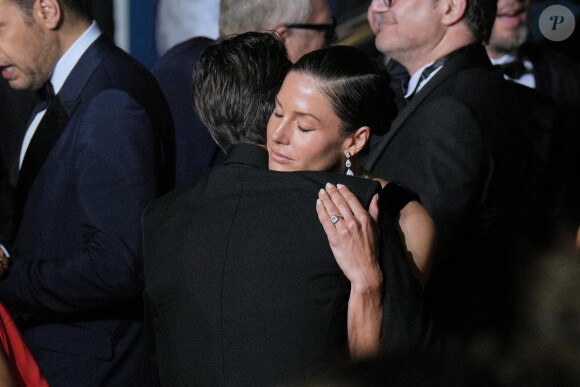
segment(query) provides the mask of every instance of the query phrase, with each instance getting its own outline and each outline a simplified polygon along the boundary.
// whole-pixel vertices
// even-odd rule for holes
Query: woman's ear
[[[354,156],[364,149],[368,142],[371,134],[369,126],[363,126],[354,133],[348,137],[346,147],[344,150],[350,152],[351,156]]]
[[[60,24],[62,11],[59,2],[56,0],[37,0],[35,4],[34,12],[35,18],[37,23],[43,25],[48,29],[53,29],[57,28]]]

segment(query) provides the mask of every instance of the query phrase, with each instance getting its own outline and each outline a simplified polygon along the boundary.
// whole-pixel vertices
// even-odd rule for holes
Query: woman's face
[[[275,109],[270,118],[267,129],[267,142],[269,154],[269,169],[279,171],[299,171],[303,170],[322,171],[339,171],[342,158],[350,138],[339,131],[341,120],[333,111],[329,100],[321,91],[312,78],[291,71],[286,77],[276,99]]]

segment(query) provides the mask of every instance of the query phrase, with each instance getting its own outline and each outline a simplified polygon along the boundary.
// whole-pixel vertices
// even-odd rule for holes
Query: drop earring
[[[350,176],[354,176],[354,174],[350,168],[352,165],[350,158],[351,156],[350,152],[346,151],[348,152],[345,153],[346,157],[345,165],[347,169],[346,174],[346,175]]]

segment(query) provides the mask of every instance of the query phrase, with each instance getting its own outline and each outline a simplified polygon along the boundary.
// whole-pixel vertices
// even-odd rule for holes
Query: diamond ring
[[[339,215],[334,215],[330,216],[330,221],[334,224],[336,224],[339,220],[339,219],[343,218],[343,216],[338,214]]]

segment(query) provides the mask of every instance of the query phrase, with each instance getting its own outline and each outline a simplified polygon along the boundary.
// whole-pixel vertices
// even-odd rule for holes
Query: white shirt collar
[[[517,58],[510,54],[506,54],[501,57],[497,59],[491,58],[490,56],[490,60],[493,65],[499,65],[515,61],[516,59]],[[522,61],[526,69],[530,72],[533,70],[533,66],[532,62],[527,59],[524,58]]]
[[[58,61],[51,77],[51,82],[53,86],[55,94],[59,92],[67,78],[81,57],[92,43],[101,35],[101,31],[94,21],[89,27],[71,46]]]
[[[516,59],[513,55],[509,54],[505,54],[501,57],[496,59],[490,57],[490,60],[493,65],[499,65],[511,62],[516,60]]]
[[[503,76],[507,80],[511,80],[528,87],[532,88],[536,88],[535,77],[533,74],[533,66],[532,62],[527,59],[525,59],[522,61],[527,71],[528,72],[518,79],[514,79],[510,78],[506,75]],[[490,57],[490,60],[493,65],[500,65],[511,62],[515,61],[517,58],[510,54],[505,54],[501,57],[496,59]]]
[[[418,92],[422,87],[444,66],[442,65],[436,69],[432,71],[430,75],[419,84],[418,83],[422,73],[427,67],[431,66],[434,62],[430,62],[425,65],[415,72],[411,77],[408,84],[407,92],[404,98],[407,98],[414,93]]]

